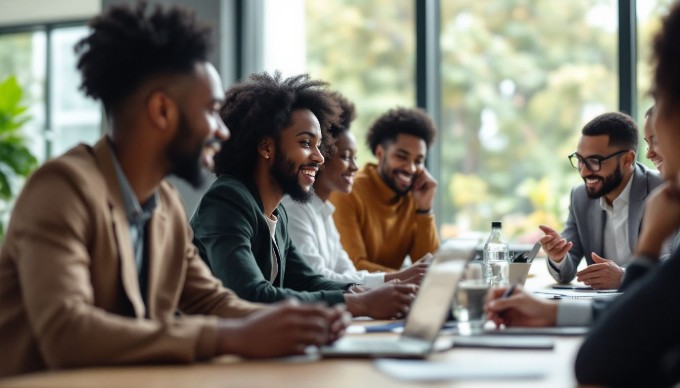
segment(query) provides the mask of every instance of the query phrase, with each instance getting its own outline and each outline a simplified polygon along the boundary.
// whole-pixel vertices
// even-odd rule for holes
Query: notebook
[[[402,358],[423,358],[432,353],[435,341],[448,314],[456,286],[463,272],[467,261],[474,257],[474,246],[467,250],[440,250],[435,256],[422,283],[416,298],[412,304],[410,312],[407,318],[404,330],[398,339],[390,338],[344,337],[332,345],[321,347],[320,352],[323,357],[339,357],[368,358],[379,357]]]

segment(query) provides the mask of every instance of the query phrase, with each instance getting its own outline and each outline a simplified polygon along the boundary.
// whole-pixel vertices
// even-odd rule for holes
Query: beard
[[[394,170],[390,171],[387,167],[387,157],[384,155],[379,164],[379,168],[378,172],[387,186],[399,196],[403,196],[407,194],[411,190],[413,186],[413,182],[405,189],[401,189],[397,186],[396,182],[396,178],[393,176],[400,170]]]
[[[313,192],[312,189],[306,190],[300,183],[298,175],[299,173],[299,168],[296,168],[295,163],[284,155],[277,143],[273,165],[270,169],[270,173],[275,181],[281,189],[284,195],[286,194],[290,196],[293,201],[300,203],[307,203],[312,197]],[[314,163],[309,166],[318,166],[318,164]]]
[[[586,186],[586,190],[587,194],[590,199],[596,199],[608,194],[619,186],[623,180],[623,175],[620,166],[618,164],[616,169],[610,176],[602,177],[591,175],[585,178],[596,178],[603,181],[602,188],[596,191],[592,191]]]
[[[170,144],[167,153],[172,166],[172,174],[184,180],[194,188],[198,189],[204,182],[204,177],[202,172],[201,157],[205,142],[201,141],[198,146],[192,147],[193,141],[191,128],[184,114],[180,113],[178,130],[177,134]]]

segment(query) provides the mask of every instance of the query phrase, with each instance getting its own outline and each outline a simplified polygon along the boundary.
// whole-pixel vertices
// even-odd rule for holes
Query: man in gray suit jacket
[[[662,182],[661,177],[635,161],[638,142],[638,129],[633,119],[622,113],[614,112],[597,116],[583,128],[577,151],[568,157],[573,165],[578,170],[585,183],[572,190],[569,217],[562,235],[547,226],[539,226],[546,234],[540,241],[548,256],[548,270],[559,283],[568,283],[575,278],[596,289],[611,289],[620,287],[625,268],[631,259],[631,253],[637,242],[644,208],[644,200],[650,192]],[[584,255],[589,266],[578,273],[576,269]]]

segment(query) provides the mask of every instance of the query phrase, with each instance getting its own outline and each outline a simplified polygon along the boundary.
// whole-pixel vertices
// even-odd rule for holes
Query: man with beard
[[[335,207],[334,219],[344,248],[358,269],[374,272],[394,272],[400,270],[407,255],[414,261],[438,249],[439,243],[432,207],[437,184],[425,167],[427,152],[433,141],[436,131],[434,124],[427,114],[421,109],[398,108],[390,110],[377,119],[368,132],[367,143],[378,160],[378,164],[367,163],[357,174],[351,194],[333,193],[329,199]]]
[[[342,246],[333,218],[334,207],[327,201],[331,193],[336,192],[351,193],[355,174],[358,170],[356,163],[356,143],[349,126],[355,117],[355,105],[339,93],[331,93],[341,108],[340,122],[331,126],[329,132],[333,139],[331,153],[327,154],[323,167],[316,176],[311,200],[305,203],[296,202],[289,197],[284,197],[283,202],[289,217],[289,232],[300,254],[313,268],[324,276],[332,280],[358,283],[370,288],[394,280],[419,284],[428,270],[429,263],[424,262],[393,273],[358,271]]]
[[[338,119],[339,106],[323,87],[325,83],[300,75],[283,80],[278,73],[273,75],[255,74],[226,91],[226,103],[221,113],[233,136],[217,155],[214,169],[217,179],[202,198],[190,222],[195,233],[194,242],[215,275],[242,298],[252,301],[267,303],[293,298],[308,302],[323,301],[330,304],[345,303],[349,312],[356,316],[368,316],[379,319],[400,318],[406,314],[417,289],[416,285],[391,283],[369,290],[364,290],[354,284],[329,280],[314,271],[299,254],[289,236],[287,214],[280,202],[285,194],[300,202],[311,200],[311,189],[320,165],[325,161],[320,151],[328,146],[331,138],[326,130]]]
[[[548,270],[559,283],[568,283],[575,278],[596,289],[616,289],[621,285],[624,269],[632,259],[631,253],[637,242],[643,215],[644,201],[648,194],[663,181],[660,176],[635,161],[638,142],[638,131],[633,119],[622,113],[614,112],[600,115],[591,121],[583,128],[577,151],[569,156],[572,166],[578,170],[585,183],[572,190],[569,215],[564,232],[560,234],[551,228],[541,225],[541,230],[546,234],[539,240],[548,257]],[[584,255],[589,266],[577,273],[576,268]]]
[[[598,321],[615,302],[618,298],[597,298],[590,300],[563,299],[559,301],[549,300],[533,296],[525,291],[516,290],[511,297],[504,294],[505,289],[499,288],[492,291],[487,302],[487,317],[499,326],[579,326],[590,325]],[[652,252],[663,252],[670,239],[663,241],[670,233],[667,222],[672,221],[673,211],[677,209],[677,204],[668,204],[665,198],[651,194],[646,199],[644,218],[636,249],[637,256],[627,267],[619,291],[624,292],[631,289],[649,273],[655,270],[659,263],[666,259],[666,256],[651,255]],[[660,147],[655,147],[645,154],[649,160],[654,162],[660,172],[666,171]],[[645,139],[653,139],[655,134],[651,108],[646,115]],[[663,205],[668,205],[669,214],[661,218],[658,213]],[[676,181],[672,175],[664,174],[663,178],[670,182]],[[671,251],[677,251],[679,242],[673,240]],[[647,252],[643,256],[639,252]],[[655,210],[650,212],[650,208]]]
[[[676,1],[670,7],[668,15],[663,18],[659,31],[653,40],[651,62],[653,72],[651,89],[656,101],[651,120],[658,142],[658,152],[663,156],[662,169],[666,182],[655,189],[647,198],[642,229],[635,251],[635,259],[631,266],[639,264],[651,268],[608,306],[591,328],[582,344],[575,361],[575,375],[580,385],[587,386],[632,387],[677,387],[680,382],[680,308],[680,296],[678,285],[680,274],[680,252],[676,248],[667,260],[661,261],[663,243],[680,227],[680,188],[677,181],[680,176],[680,111],[680,63],[677,46],[680,39],[680,2]],[[548,316],[540,305],[546,306],[550,301],[543,300],[538,303],[527,303],[527,293],[516,290],[511,297],[501,296],[502,290],[498,290],[487,307],[497,323],[532,325],[541,324],[536,315]],[[626,283],[631,274],[627,270]]]
[[[229,353],[252,357],[271,357],[303,353],[307,346],[324,344],[336,337],[346,324],[341,310],[285,303],[272,308],[243,301],[211,275],[192,244],[180,195],[163,178],[173,173],[195,184],[200,183],[200,160],[212,164],[212,154],[230,134],[218,114],[224,99],[220,76],[207,60],[210,30],[197,24],[193,14],[180,9],[147,8],[142,2],[135,7],[114,6],[90,23],[91,31],[77,46],[84,93],[102,102],[108,121],[108,134],[93,146],[79,145],[38,169],[28,180],[16,203],[0,255],[0,347],[4,356],[0,366],[0,377],[48,369],[105,365],[191,362]]]

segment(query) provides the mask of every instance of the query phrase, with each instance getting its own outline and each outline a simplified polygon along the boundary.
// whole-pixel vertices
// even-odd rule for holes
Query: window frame
[[[426,110],[430,114],[438,128],[441,128],[441,73],[440,50],[441,0],[413,0],[415,11],[416,54],[415,79],[416,98],[415,105]],[[637,0],[618,0],[618,84],[619,88],[618,109],[629,114],[638,121],[637,96]],[[237,70],[236,78],[240,79],[248,75],[258,64],[258,53],[262,43],[257,41],[257,31],[253,31],[253,25],[257,25],[257,20],[261,18],[263,10],[263,0],[235,0],[234,7],[239,17],[238,40],[236,56]],[[433,145],[428,154],[426,165],[436,179],[441,182],[440,158],[442,150],[442,139],[438,139]],[[442,190],[438,190],[435,200],[435,214],[440,214],[442,207]],[[437,217],[437,225],[441,228],[443,217]]]
[[[54,31],[62,28],[79,27],[87,27],[89,19],[73,19],[64,21],[41,23],[21,24],[6,26],[0,26],[0,36],[15,34],[41,32],[45,32],[45,60],[44,67],[45,71],[44,78],[44,119],[43,124],[39,131],[45,135],[45,139],[43,155],[38,156],[39,160],[47,161],[53,157],[53,146],[51,136],[53,129],[54,119],[52,103],[53,99],[53,92],[51,86],[52,82],[52,65],[51,61],[53,49],[52,46],[52,35]],[[102,132],[102,127],[100,123],[99,131]]]

